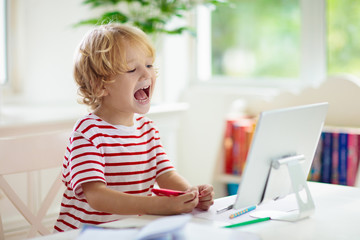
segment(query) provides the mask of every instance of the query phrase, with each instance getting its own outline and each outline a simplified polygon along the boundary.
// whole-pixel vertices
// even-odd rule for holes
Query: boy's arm
[[[100,211],[114,214],[129,215],[148,214],[165,215],[185,213],[191,212],[198,204],[197,192],[192,191],[177,197],[142,196],[123,193],[106,187],[105,183],[98,181],[83,183],[82,186],[85,196],[90,206],[94,209]]]
[[[160,188],[164,188],[176,190],[185,191],[190,190],[192,186],[187,182],[185,178],[184,178],[175,171],[169,171],[157,177],[156,181],[158,184]]]

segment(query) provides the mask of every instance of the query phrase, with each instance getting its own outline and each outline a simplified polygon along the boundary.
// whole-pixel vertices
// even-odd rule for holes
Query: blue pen
[[[229,218],[232,219],[236,217],[240,216],[246,213],[255,209],[256,207],[257,206],[253,206],[249,207],[238,212],[230,215]]]

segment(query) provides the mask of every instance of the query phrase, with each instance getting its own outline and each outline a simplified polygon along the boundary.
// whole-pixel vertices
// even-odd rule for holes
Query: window
[[[249,84],[253,85],[270,86],[305,85],[322,81],[327,75],[345,72],[360,75],[359,61],[360,49],[360,29],[356,26],[360,19],[360,6],[356,0],[266,0],[248,0],[230,1],[230,5],[220,6],[211,12],[204,9],[199,9],[197,22],[198,26],[198,78],[202,81],[212,82]]]
[[[259,79],[264,76],[293,78],[299,75],[299,68],[300,10],[298,1],[266,0],[243,0],[234,2],[232,7],[224,6],[218,8],[212,12],[211,24],[212,60],[212,75],[224,75],[233,77],[246,78],[250,77]]]
[[[7,60],[6,35],[6,0],[0,0],[0,84],[4,84],[6,82],[7,78]]]
[[[327,39],[328,61],[328,70],[329,74],[335,74],[341,72],[351,73],[360,77],[360,36],[360,29],[359,25],[360,19],[360,6],[358,1],[354,0],[327,0],[327,22],[328,32]]]

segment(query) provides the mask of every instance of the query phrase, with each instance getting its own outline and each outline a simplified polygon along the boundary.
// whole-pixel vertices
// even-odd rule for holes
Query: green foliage
[[[347,72],[360,76],[360,71],[359,67],[360,63],[359,55],[360,57],[360,29],[359,25],[360,17],[360,6],[357,1],[351,1],[347,0],[345,1],[327,0],[327,24],[328,36],[327,40],[328,44],[328,70],[329,74],[335,74],[341,72]]]
[[[219,6],[212,14],[212,70],[213,75],[225,75],[237,77],[255,77],[259,79],[264,76],[277,77],[297,77],[299,70],[299,61],[300,57],[298,52],[300,25],[300,10],[299,1],[293,0],[230,0],[228,4],[232,7],[223,7]],[[234,72],[225,69],[229,61],[226,61],[226,54],[232,55],[236,52],[238,57],[235,61],[238,65],[238,69],[244,69]],[[252,62],[252,66],[246,67]]]
[[[97,18],[87,19],[79,22],[74,26],[89,25],[100,25],[112,22],[125,23],[129,23],[138,27],[148,34],[162,33],[171,34],[180,34],[187,31],[194,35],[194,30],[187,26],[179,26],[169,29],[167,23],[175,17],[178,18],[185,18],[186,13],[188,12],[196,6],[200,4],[215,6],[221,4],[226,4],[226,0],[84,0],[82,4],[88,5],[92,8],[102,8],[105,12]]]
[[[212,14],[212,75],[223,75],[246,78],[253,78],[260,79],[264,77],[295,79],[299,76],[301,44],[300,40],[301,26],[301,5],[299,0],[229,0],[229,7],[218,7]],[[329,75],[345,72],[360,76],[360,25],[360,5],[358,0],[326,0],[326,39],[327,69]],[[250,67],[240,72],[231,72],[227,69],[226,54],[235,52],[237,49],[244,57],[237,60],[238,68],[246,68],[246,64],[252,61],[254,67]]]

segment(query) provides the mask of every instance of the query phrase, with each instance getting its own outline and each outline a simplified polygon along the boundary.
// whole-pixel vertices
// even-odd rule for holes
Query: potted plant
[[[174,34],[180,34],[185,31],[188,31],[194,34],[194,31],[188,26],[179,26],[169,29],[167,25],[168,22],[175,17],[180,18],[185,18],[187,12],[199,5],[206,5],[214,7],[219,4],[225,4],[226,0],[84,0],[83,3],[97,9],[102,8],[104,9],[104,13],[100,16],[96,18],[86,19],[76,24],[76,26],[87,25],[97,25],[106,24],[110,22],[128,23],[138,27],[144,31],[145,33],[153,35],[157,33]]]

